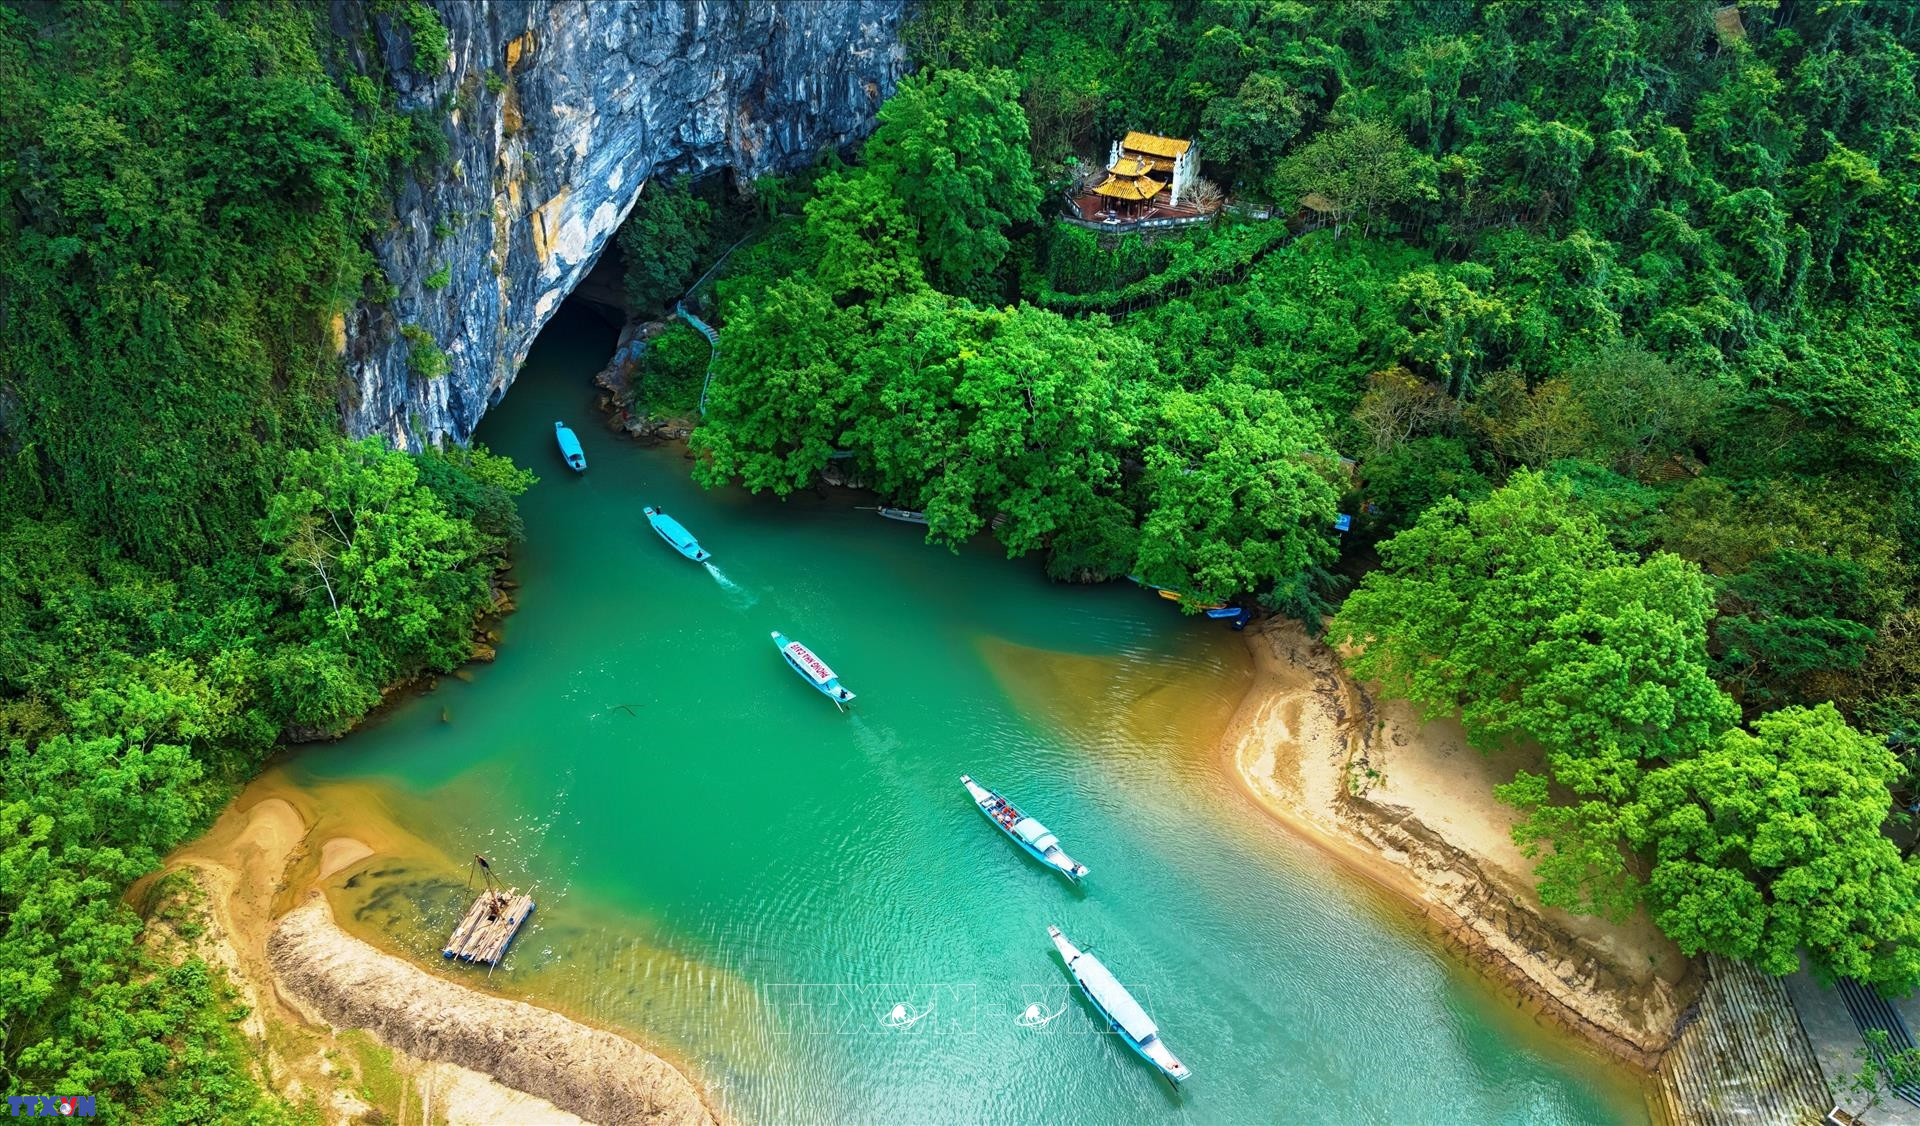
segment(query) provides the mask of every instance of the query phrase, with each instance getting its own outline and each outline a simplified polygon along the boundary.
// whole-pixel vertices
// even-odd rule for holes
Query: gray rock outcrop
[[[906,67],[899,31],[905,0],[430,0],[448,31],[449,57],[444,70],[427,76],[413,70],[410,34],[391,12],[340,0],[333,16],[342,42],[383,57],[355,60],[388,73],[400,92],[400,108],[442,124],[450,150],[427,177],[407,177],[398,192],[393,226],[376,240],[375,253],[393,291],[386,301],[359,304],[336,330],[349,373],[341,407],[346,431],[355,437],[376,433],[412,448],[447,439],[464,443],[485,410],[505,393],[540,328],[596,259],[648,182],[657,175],[729,167],[738,182],[806,163],[821,151],[858,140]]]

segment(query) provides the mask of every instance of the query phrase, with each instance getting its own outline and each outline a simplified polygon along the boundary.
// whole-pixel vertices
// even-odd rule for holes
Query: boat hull
[[[672,517],[657,509],[648,507],[643,510],[651,526],[661,538],[686,558],[696,562],[706,562],[712,554],[704,550],[687,529]]]
[[[1191,1076],[1191,1071],[1177,1059],[1159,1038],[1157,1028],[1150,1023],[1146,1026],[1146,1041],[1137,1040],[1088,982],[1095,966],[1110,988],[1118,985],[1104,965],[1066,938],[1057,926],[1049,925],[1048,933],[1067,968],[1083,994],[1120,1040],[1131,1050],[1176,1086]],[[1135,1008],[1135,1019],[1146,1019],[1130,995],[1122,994],[1121,1002]],[[1083,963],[1089,964],[1083,973]]]

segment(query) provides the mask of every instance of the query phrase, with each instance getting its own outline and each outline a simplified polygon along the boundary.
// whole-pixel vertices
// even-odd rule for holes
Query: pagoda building
[[[1197,152],[1191,141],[1132,131],[1112,145],[1104,179],[1075,202],[1081,217],[1088,220],[1127,221],[1161,217],[1174,218],[1199,214],[1190,203],[1182,206],[1182,196],[1190,191],[1197,169]]]

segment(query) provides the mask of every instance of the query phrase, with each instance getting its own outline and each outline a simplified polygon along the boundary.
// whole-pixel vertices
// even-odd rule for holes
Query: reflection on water
[[[496,663],[452,680],[340,744],[298,755],[285,777],[310,795],[351,788],[393,845],[329,882],[352,927],[451,976],[633,1030],[691,1065],[727,1113],[746,1122],[1114,1121],[1643,1122],[1633,1085],[1568,1043],[1522,1019],[1377,896],[1348,886],[1259,815],[1221,772],[1214,743],[1250,677],[1239,635],[1182,617],[1130,586],[1058,587],[985,544],[955,553],[923,544],[921,529],[873,519],[839,494],[778,501],[694,489],[679,455],[617,443],[588,415],[585,377],[601,357],[563,318],[481,436],[545,478],[522,502],[529,537],[515,568],[522,587]],[[1196,1077],[1176,1093],[1102,1030],[1051,951],[1048,923],[1092,946],[1147,1005]],[[462,884],[472,852],[487,854],[505,883],[533,888],[540,908],[498,971],[440,964],[436,952],[471,894]],[[1093,872],[1078,888],[1055,878],[984,823],[957,781],[963,772],[1005,792],[1043,819]],[[791,673],[767,639],[776,628],[818,649],[861,697],[847,716]],[[659,541],[640,516],[641,496],[683,515],[726,568],[694,566]],[[552,419],[571,419],[593,467],[584,477],[562,471],[551,448]],[[381,835],[344,813],[339,832]]]

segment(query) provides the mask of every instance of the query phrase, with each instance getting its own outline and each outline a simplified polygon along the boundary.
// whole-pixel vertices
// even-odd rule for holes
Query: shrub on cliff
[[[337,388],[323,314],[357,294],[368,260],[359,243],[383,204],[378,191],[385,169],[369,147],[369,124],[389,113],[348,101],[322,67],[314,12],[285,4],[215,8],[137,4],[73,8],[6,6],[0,15],[0,135],[0,195],[11,218],[0,249],[0,419],[9,445],[23,445],[45,495],[143,560],[173,567],[245,547],[281,450],[327,434]]]
[[[618,235],[618,244],[625,263],[625,291],[630,307],[647,316],[667,311],[695,278],[698,255],[707,247],[711,210],[708,203],[693,194],[688,176],[681,176],[668,182],[657,179],[645,186]]]
[[[259,532],[276,565],[279,581],[271,586],[292,612],[284,628],[337,659],[331,681],[347,694],[343,707],[320,695],[290,717],[295,724],[331,727],[364,709],[363,701],[396,680],[423,669],[450,670],[470,656],[472,621],[490,602],[488,540],[423,479],[416,459],[370,438],[357,443],[332,442],[288,454],[288,470],[267,507]],[[442,459],[434,476],[463,486],[460,502],[472,515],[497,511],[532,481],[530,475],[509,468],[491,483]],[[477,450],[461,455],[489,471],[504,463]]]

